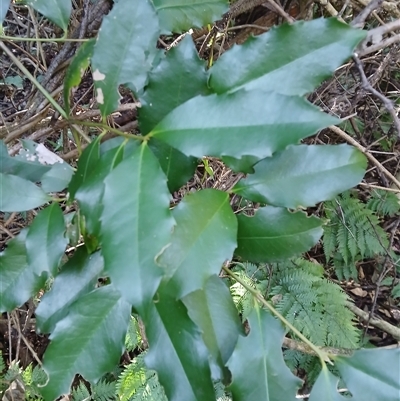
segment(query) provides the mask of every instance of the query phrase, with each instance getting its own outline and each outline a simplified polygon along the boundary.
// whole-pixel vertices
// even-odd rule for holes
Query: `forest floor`
[[[400,203],[400,124],[397,116],[400,109],[400,46],[399,33],[384,36],[381,41],[364,46],[356,58],[338,68],[333,77],[325,81],[308,99],[324,111],[343,119],[343,123],[335,130],[327,129],[308,139],[306,143],[327,144],[348,143],[357,147],[368,157],[369,166],[365,177],[356,190],[357,198],[366,203],[379,191],[395,195]],[[354,302],[359,327],[374,345],[392,347],[399,341],[387,327],[398,333],[400,325],[400,291],[393,292],[400,279],[399,260],[393,259],[393,255],[400,256],[400,214],[395,212],[380,217],[380,226],[385,230],[389,243],[388,254],[356,261],[357,276],[349,280],[340,279],[324,257],[322,244],[318,245],[305,256],[312,260],[316,260],[325,265],[328,277],[338,283]],[[67,126],[58,122],[58,116],[43,99],[35,88],[3,52],[0,56],[0,137],[7,145],[10,154],[15,155],[21,148],[20,139],[30,139],[43,144],[75,168],[78,150]],[[195,30],[193,36],[201,58],[210,62],[236,44],[241,44],[251,35],[258,35],[284,22],[289,17],[297,20],[331,16],[337,13],[348,23],[363,9],[362,1],[309,2],[288,0],[279,11],[259,1],[249,1],[244,10],[232,7],[229,29],[223,29],[217,25],[211,30],[207,28]],[[9,36],[49,38],[49,42],[37,45],[33,42],[11,41],[6,43],[20,61],[46,88],[55,98],[61,93],[65,70],[76,50],[75,43],[51,43],[51,37],[61,37],[61,32],[50,23],[30,10],[12,4],[4,25]],[[18,359],[23,368],[41,358],[48,343],[47,337],[35,334],[35,301],[30,301],[10,314],[4,314],[0,320],[0,350],[6,360]],[[232,179],[232,173],[218,160],[210,158],[200,162],[194,178],[187,186],[174,194],[174,200],[178,203],[183,194],[192,188],[214,187],[224,181]],[[102,17],[110,7],[107,1],[85,4],[76,0],[71,29],[83,29],[85,37],[90,37],[98,28]],[[87,71],[79,87],[74,94],[73,110],[79,118],[100,122],[100,112],[93,107],[95,100],[91,72]],[[35,212],[0,214],[0,250],[4,249],[7,242],[32,222]],[[137,132],[136,111],[131,105],[136,101],[129,91],[121,87],[121,107],[119,112],[112,115],[109,120],[110,124],[125,132]],[[382,2],[368,18],[366,26],[369,30],[400,20],[400,6],[394,2]],[[159,38],[159,47],[169,49],[172,43],[180,38],[176,36]],[[97,7],[90,21],[84,19],[84,7]],[[387,325],[372,324],[378,319],[384,321]],[[321,215],[321,207],[309,212]]]

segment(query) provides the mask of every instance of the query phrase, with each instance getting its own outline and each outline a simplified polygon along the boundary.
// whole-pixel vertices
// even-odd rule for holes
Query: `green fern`
[[[119,400],[124,401],[167,401],[164,391],[158,380],[156,372],[151,370],[147,369],[144,363],[144,352],[137,357],[124,369],[119,378],[116,385],[116,391]]]
[[[251,263],[245,262],[246,263],[237,263],[233,270],[238,277],[251,287],[263,291],[265,287],[265,283],[266,277],[264,268]],[[254,297],[238,282],[234,282],[230,287],[231,296],[242,318],[244,322],[254,307]]]
[[[231,396],[227,393],[224,385],[221,381],[217,381],[219,382],[214,383],[214,389],[216,400],[217,401],[232,401],[232,400]]]
[[[6,365],[3,358],[2,352],[0,349],[0,376],[6,368]]]
[[[321,346],[328,346],[348,348],[357,348],[359,341],[359,333],[353,322],[353,314],[346,306],[348,298],[339,286],[322,277],[323,268],[319,264],[310,262],[303,259],[297,259],[276,265],[271,281],[272,290],[269,295],[277,300],[275,306],[278,311],[300,331],[314,343]]]
[[[140,345],[142,341],[138,322],[136,318],[132,316],[128,328],[125,340],[125,347],[128,352],[131,352],[136,350]]]
[[[72,390],[71,395],[72,401],[77,401],[90,400],[91,398],[90,392],[89,391],[83,382],[80,382],[79,385]]]
[[[22,371],[21,375],[25,388],[25,400],[36,400],[42,399],[39,388],[46,383],[47,379],[47,375],[43,369],[38,366],[33,367],[30,363],[27,368]]]
[[[349,299],[339,286],[323,277],[324,269],[322,265],[299,258],[287,261],[282,263],[259,267],[249,264],[244,264],[235,268],[235,273],[254,288],[265,294],[270,301],[275,304],[276,309],[302,333],[317,345],[347,348],[357,348],[359,341],[359,333],[353,322],[353,313],[345,306]],[[253,297],[241,286],[235,283],[230,288],[233,299],[240,312],[244,312],[243,305],[247,305],[245,312],[247,316],[254,307]]]
[[[387,235],[380,225],[380,221],[377,215],[368,205],[363,203],[350,192],[346,192],[332,201],[326,202],[324,206],[325,215],[329,221],[324,230],[324,234],[323,243],[325,256],[328,262],[332,259],[335,271],[339,279],[344,279],[357,278],[357,272],[355,266],[356,262],[365,258],[371,258],[379,255],[386,254],[389,243]],[[371,203],[370,206],[376,206],[376,203]]]
[[[99,382],[91,386],[91,396],[93,401],[108,401],[115,400],[116,398],[116,383],[114,382],[108,382],[104,380],[100,380]]]
[[[367,203],[367,207],[381,216],[393,216],[400,212],[400,201],[397,195],[392,192],[376,189],[371,192],[371,196]]]
[[[14,380],[20,378],[21,374],[21,369],[18,362],[16,363],[12,362],[4,375],[3,380],[9,383],[10,383]]]

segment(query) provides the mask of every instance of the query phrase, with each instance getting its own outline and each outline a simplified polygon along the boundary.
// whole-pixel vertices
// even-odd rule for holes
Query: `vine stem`
[[[89,39],[81,39],[61,38],[37,38],[19,37],[15,37],[3,35],[0,35],[0,40],[14,41],[33,42],[41,42],[45,43],[52,42],[60,42],[64,43],[65,42],[81,42],[81,43],[89,41]]]
[[[73,119],[69,119],[70,122],[74,124],[87,126],[92,127],[97,127],[106,130],[124,138],[129,139],[135,139],[141,141],[147,141],[146,137],[142,137],[138,135],[134,134],[130,134],[117,129],[110,126],[104,123],[98,123],[90,121],[79,120]]]
[[[63,108],[54,100],[48,92],[37,80],[25,67],[11,51],[5,45],[1,40],[0,43],[0,47],[10,58],[13,62],[38,89],[53,106],[59,113],[60,115],[66,119],[68,119],[67,115]]]
[[[330,358],[328,353],[316,346],[310,341],[297,329],[282,315],[268,302],[265,299],[260,292],[256,290],[246,283],[239,277],[229,269],[225,266],[222,267],[226,274],[228,275],[236,281],[240,283],[244,288],[252,294],[255,299],[256,299],[281,321],[286,326],[298,337],[311,349],[315,352],[315,353],[320,359],[322,366],[324,366],[328,363],[333,364]]]

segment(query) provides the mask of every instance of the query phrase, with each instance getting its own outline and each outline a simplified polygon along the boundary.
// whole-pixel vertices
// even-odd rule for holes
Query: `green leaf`
[[[122,299],[119,292],[112,286],[107,286],[95,290],[78,299],[75,303],[70,306],[69,314],[57,324],[54,331],[50,337],[51,341],[45,353],[43,366],[49,377],[47,384],[41,388],[42,395],[46,401],[54,401],[59,395],[69,393],[72,382],[77,373],[81,374],[88,381],[95,382],[108,372],[115,368],[123,351],[124,341],[131,311],[130,305]]]
[[[157,371],[160,382],[163,386],[169,401],[215,401],[208,356],[208,352],[201,337],[201,332],[188,316],[187,311],[183,303],[176,299],[174,292],[163,283],[158,290],[154,303],[150,304],[143,318],[150,347],[145,359],[145,363],[149,368]]]
[[[230,259],[236,246],[237,220],[230,206],[228,194],[214,189],[207,189],[187,194],[174,210],[173,215],[176,221],[171,243],[163,252],[158,259],[159,264],[166,268],[166,274],[172,281],[175,287],[175,296],[180,298],[195,290],[203,288],[209,277],[219,273],[225,260]]]
[[[238,247],[235,252],[239,256],[244,260],[255,262],[269,262],[287,259],[299,254],[307,251],[318,242],[323,232],[321,220],[313,216],[308,218],[306,213],[300,212],[292,213],[285,209],[271,206],[267,206],[257,210],[254,217],[249,217],[243,214],[238,215]]]
[[[352,395],[352,400],[375,400],[398,401],[400,392],[400,382],[399,378],[400,372],[400,348],[395,349],[365,349],[357,351],[350,357],[337,357],[336,361],[336,365],[347,388]]]
[[[396,285],[395,285],[392,290],[391,296],[394,298],[400,298],[400,283]]]
[[[310,396],[309,401],[322,401],[320,400],[329,401],[342,401],[347,400],[337,391],[338,387],[339,377],[334,376],[324,365],[318,377],[318,378],[313,387]],[[348,398],[353,401],[358,401],[352,397],[353,398]],[[362,399],[365,400],[365,398]]]
[[[74,302],[86,294],[93,290],[98,278],[102,272],[104,267],[103,259],[99,251],[89,256],[85,247],[79,247],[71,258],[63,267],[61,273],[57,275],[50,291],[45,293],[35,313],[37,321],[37,327],[41,333],[49,333],[53,331],[56,324],[68,314],[71,306]]]
[[[69,21],[72,10],[72,5],[70,0],[26,0],[27,4],[42,14],[54,23],[60,27],[67,33],[68,25]]]
[[[351,56],[355,47],[366,35],[365,31],[354,29],[340,22],[335,18],[296,22],[292,24],[284,24],[264,34],[251,38],[243,45],[234,47],[225,53],[221,57],[210,70],[211,75],[209,83],[214,92],[221,93],[245,87],[250,90],[257,89],[263,89],[289,95],[304,95],[311,92],[324,80],[328,77]]]
[[[0,3],[0,27],[1,27],[3,23],[4,21],[9,8],[10,2],[10,0],[1,0]],[[1,30],[1,28],[0,28],[0,32]]]
[[[253,201],[291,208],[305,207],[312,206],[319,202],[333,198],[338,194],[358,184],[363,178],[367,164],[365,156],[355,148],[344,145],[302,145],[292,146],[274,155],[259,162],[255,167],[255,173],[242,180],[234,187],[233,192]]]
[[[243,331],[237,311],[227,286],[218,276],[214,275],[209,278],[203,290],[197,290],[185,296],[182,300],[188,310],[189,316],[197,326],[201,329],[204,342],[212,358],[210,362],[214,380],[223,379],[228,383],[230,376],[225,366],[233,351],[239,336]]]
[[[104,181],[105,187],[103,199],[104,208],[101,217],[102,230],[101,235],[102,252],[104,257],[106,271],[110,276],[113,283],[127,300],[140,312],[147,303],[151,302],[162,276],[162,270],[155,262],[155,257],[169,241],[171,230],[174,222],[170,215],[169,206],[170,197],[166,183],[165,177],[156,158],[149,149],[145,142],[130,157],[121,162],[107,177]]]
[[[35,183],[41,181],[42,185],[42,189],[46,192],[54,192],[61,191],[66,188],[73,174],[73,170],[71,166],[65,162],[57,155],[49,150],[42,144],[38,144],[31,140],[23,139],[22,142],[24,148],[14,157],[7,158],[3,164],[3,172],[25,178]]]
[[[295,401],[297,391],[302,381],[292,374],[284,361],[281,348],[284,335],[284,329],[280,323],[265,311],[256,307],[248,317],[250,332],[247,337],[240,337],[232,356],[227,365],[232,373],[232,383],[228,388],[232,393],[234,400],[258,401],[262,400],[279,401]]]
[[[64,190],[68,185],[71,180],[74,171],[70,165],[65,162],[61,163],[54,163],[49,171],[44,174],[41,179],[42,189],[46,192],[58,192]]]
[[[37,186],[33,183],[17,176],[0,173],[0,211],[7,212],[18,212],[30,210],[40,206],[52,199],[47,195]]]
[[[183,2],[179,0],[152,0],[160,19],[160,23],[164,33],[175,32],[179,33],[188,30],[193,27],[201,27],[218,19],[228,10],[226,0],[186,0]]]
[[[118,85],[124,84],[137,93],[144,87],[147,79],[147,73],[151,69],[153,60],[157,51],[156,46],[159,34],[158,19],[150,0],[142,0],[138,2],[127,0],[120,0],[113,4],[113,8],[108,15],[104,17],[102,24],[95,46],[92,62],[93,78],[96,91],[96,97],[102,116],[106,116],[117,108],[119,98]]]
[[[162,141],[155,138],[152,138],[149,142],[149,147],[157,158],[167,178],[167,182],[169,190],[172,193],[188,182],[193,175],[197,167],[198,159],[194,157],[189,157]]]
[[[208,94],[207,77],[204,61],[200,59],[193,41],[190,35],[186,35],[177,47],[172,48],[155,68],[149,73],[149,82],[143,96],[140,97],[141,107],[138,111],[138,115],[139,125],[142,133],[146,134],[171,111],[178,106],[193,97],[202,94]]]
[[[34,274],[27,261],[25,242],[27,230],[22,230],[19,235],[8,242],[7,247],[3,252],[0,252],[0,312],[11,311],[15,308],[21,305],[37,292],[44,283],[45,279]]]
[[[37,182],[41,180],[42,176],[52,168],[43,164],[36,160],[36,156],[31,153],[25,151],[14,157],[9,156],[6,146],[3,141],[0,141],[0,173],[3,173],[18,176],[26,179],[33,182]]]
[[[65,109],[68,115],[70,114],[70,92],[72,88],[77,86],[80,84],[82,75],[88,67],[94,50],[95,39],[91,39],[81,45],[72,61],[69,66],[66,73],[64,81],[64,101]]]
[[[321,112],[314,106],[303,99],[295,97],[290,97],[271,92],[241,90],[231,94],[200,96],[191,99],[175,109],[158,124],[149,135],[164,141],[188,156],[194,156],[200,158],[206,155],[215,157],[228,156],[239,158],[243,156],[253,156],[259,159],[264,158],[281,149],[304,138],[329,125],[337,123],[337,119]]]
[[[101,224],[100,219],[103,208],[103,205],[101,201],[104,191],[104,180],[111,171],[122,161],[124,150],[123,143],[121,146],[110,149],[104,153],[98,159],[93,153],[94,159],[89,161],[90,163],[89,171],[84,181],[76,192],[74,198],[78,200],[81,213],[85,218],[85,222],[86,234],[87,234],[93,237],[98,237],[100,233],[100,228]]]
[[[56,276],[58,267],[67,245],[68,241],[64,234],[66,230],[63,214],[58,204],[55,203],[40,211],[29,228],[26,240],[27,257],[29,265],[33,272],[39,276],[44,272],[52,276]]]
[[[78,163],[78,167],[70,182],[68,187],[69,197],[71,200],[75,198],[75,195],[78,189],[87,181],[89,177],[92,173],[100,158],[100,136],[96,140],[89,144],[80,157]]]

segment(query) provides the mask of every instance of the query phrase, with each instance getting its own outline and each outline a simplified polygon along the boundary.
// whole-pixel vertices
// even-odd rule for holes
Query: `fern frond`
[[[130,364],[124,369],[119,378],[116,385],[116,392],[120,401],[167,401],[164,391],[155,372],[147,369],[144,363],[144,355],[142,352],[138,357],[134,358]]]
[[[116,386],[115,382],[108,382],[104,380],[100,380],[99,382],[91,386],[91,391],[92,395],[91,396],[93,401],[111,401],[116,399]]]
[[[338,252],[334,257],[333,260],[333,266],[337,277],[340,281],[344,280],[348,281],[352,278],[357,280],[358,274],[356,267],[356,261],[353,263],[346,264],[342,257]]]
[[[328,223],[328,224],[324,226],[323,246],[325,257],[327,262],[329,262],[331,258],[332,258],[335,251],[337,242],[336,239],[337,233],[337,229],[338,225],[337,224],[335,225],[331,223]]]
[[[371,196],[367,203],[367,207],[374,212],[381,216],[393,216],[400,212],[400,201],[397,195],[391,192],[377,189],[372,191]]]
[[[12,362],[9,367],[7,371],[4,376],[4,380],[9,383],[14,380],[20,377],[21,373],[21,368],[19,367],[19,363],[16,363]]]
[[[142,341],[141,335],[140,334],[139,325],[137,319],[133,316],[132,316],[129,324],[125,340],[125,347],[128,352],[134,351],[135,349],[139,347]]]
[[[219,382],[214,383],[214,389],[216,401],[232,401],[231,397],[226,393],[225,388],[225,387],[221,381],[217,381]]]
[[[254,307],[254,298],[251,293],[246,290],[239,282],[235,282],[230,288],[231,295],[236,306],[238,310],[242,317],[242,320],[246,320],[248,316]],[[238,277],[251,287],[256,288],[256,281],[249,277],[244,271],[240,271],[235,273]]]
[[[85,384],[81,382],[78,386],[73,389],[71,393],[71,397],[73,401],[82,401],[86,400],[86,401],[91,399],[90,393]]]
[[[273,280],[273,286],[270,296],[282,295],[275,306],[282,315],[315,344],[322,346],[333,346],[347,348],[355,348],[359,341],[359,334],[354,326],[352,312],[346,307],[347,297],[338,285],[327,280],[323,276],[323,267],[316,268],[313,263],[300,259],[280,264]]]
[[[376,214],[350,192],[345,192],[334,200],[325,203],[325,216],[329,219],[329,223],[324,227],[324,249],[326,260],[336,259],[333,262],[338,278],[357,278],[356,270],[353,267],[356,261],[366,258],[370,258],[378,255],[385,254],[389,243],[387,235],[380,225],[380,220]],[[340,254],[343,263],[338,263],[338,259],[335,255],[335,251]]]
[[[2,374],[2,372],[6,369],[6,365],[3,358],[2,352],[0,349],[0,374]]]

